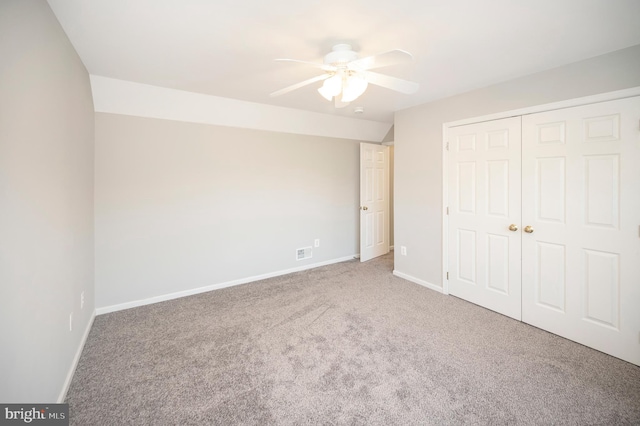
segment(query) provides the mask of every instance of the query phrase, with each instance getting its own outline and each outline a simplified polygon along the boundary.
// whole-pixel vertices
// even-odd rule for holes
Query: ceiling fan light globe
[[[322,88],[327,94],[331,95],[331,97],[338,96],[342,90],[342,79],[341,75],[337,74],[329,78],[324,81]]]
[[[317,89],[321,96],[327,100],[330,101],[332,101],[333,95],[330,94],[323,85],[323,86],[318,89]]]
[[[368,83],[366,79],[362,76],[350,76],[346,81],[346,83],[342,93],[342,102],[350,102],[356,99],[364,93],[368,87]]]

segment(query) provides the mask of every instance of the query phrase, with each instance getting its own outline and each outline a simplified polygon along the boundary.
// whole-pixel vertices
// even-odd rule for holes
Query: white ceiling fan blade
[[[318,81],[321,81],[331,77],[331,74],[323,74],[309,79],[284,88],[270,94],[270,97],[274,97],[279,96],[300,88]]]
[[[335,71],[337,68],[331,65],[321,64],[323,63],[317,63],[299,60],[293,59],[275,59],[275,61],[280,62],[290,62],[302,64],[311,66],[327,71]]]
[[[357,71],[368,70],[403,63],[411,62],[413,60],[413,56],[408,52],[398,49],[392,50],[352,61],[348,65],[349,68]]]
[[[417,92],[419,88],[419,84],[418,83],[390,76],[368,71],[365,73],[366,79],[369,83],[383,87],[406,94],[412,94]]]

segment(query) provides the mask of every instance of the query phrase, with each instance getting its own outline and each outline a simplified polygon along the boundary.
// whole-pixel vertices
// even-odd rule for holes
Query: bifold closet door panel
[[[640,363],[640,97],[626,99],[523,116],[522,121],[522,290],[522,321],[636,364]]]
[[[448,230],[449,288],[450,294],[516,319],[521,320],[521,282],[520,230],[521,202],[520,198],[521,126],[519,117],[450,128],[448,132],[449,148],[448,176],[449,222]]]

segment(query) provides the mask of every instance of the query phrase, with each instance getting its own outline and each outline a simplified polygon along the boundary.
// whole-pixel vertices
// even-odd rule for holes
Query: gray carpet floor
[[[457,424],[561,424],[584,425],[640,424],[640,368],[628,363],[450,296],[446,296],[393,276],[393,258],[389,255],[364,263],[352,261],[180,299],[98,316],[94,323],[67,396],[72,425],[213,425],[324,424],[328,425]]]

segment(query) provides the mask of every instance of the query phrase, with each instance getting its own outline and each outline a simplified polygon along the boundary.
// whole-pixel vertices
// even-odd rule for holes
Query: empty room
[[[0,0],[0,424],[142,425],[391,424],[640,424],[640,13],[638,0],[337,1],[105,0]]]

